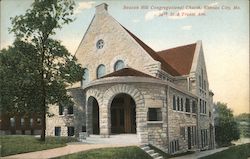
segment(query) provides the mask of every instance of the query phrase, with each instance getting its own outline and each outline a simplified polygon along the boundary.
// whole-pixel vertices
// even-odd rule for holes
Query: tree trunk
[[[45,111],[43,111],[42,118],[42,122],[41,135],[40,137],[41,141],[45,141],[46,130],[46,106],[44,106],[44,109]]]
[[[41,136],[41,141],[45,141],[46,129],[46,93],[45,86],[44,71],[44,66],[45,54],[44,41],[46,40],[42,40],[42,63],[41,67],[42,65],[41,74],[41,79],[42,95],[42,108],[43,106],[42,115],[42,121]]]

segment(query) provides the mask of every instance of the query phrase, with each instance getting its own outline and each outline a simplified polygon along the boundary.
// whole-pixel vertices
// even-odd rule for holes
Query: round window
[[[96,45],[97,49],[102,49],[104,45],[104,41],[101,39],[97,41]]]

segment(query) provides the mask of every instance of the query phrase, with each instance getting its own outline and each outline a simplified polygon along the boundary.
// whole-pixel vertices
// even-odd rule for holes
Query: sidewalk
[[[64,147],[57,148],[39,151],[27,153],[25,153],[9,156],[3,157],[3,159],[44,159],[57,157],[66,155],[79,152],[84,151],[95,149],[111,147],[118,147],[135,146],[139,146],[139,142],[136,135],[132,134],[122,134],[120,135],[112,135],[108,138],[103,138],[99,135],[91,135],[83,142],[72,143],[68,143],[68,145]]]
[[[2,158],[5,159],[44,159],[57,157],[66,155],[79,152],[84,151],[101,148],[114,147],[120,147],[133,146],[137,146],[139,145],[123,144],[95,144],[77,143],[75,144],[67,145],[67,146],[59,148],[52,149],[39,151],[35,152],[26,153],[15,155],[4,157]]]
[[[210,150],[205,151],[197,152],[193,154],[183,156],[171,158],[172,159],[196,159],[210,155],[224,150],[228,149],[228,147],[225,147],[221,148]]]

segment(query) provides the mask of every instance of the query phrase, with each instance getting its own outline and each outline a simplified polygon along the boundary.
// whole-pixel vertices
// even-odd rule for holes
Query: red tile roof
[[[148,46],[132,33],[124,27],[121,25],[136,41],[153,59],[160,62],[161,64],[162,69],[168,73],[174,76],[177,76],[182,75],[177,71],[163,59],[152,49]]]
[[[192,64],[195,50],[196,46],[196,43],[192,43],[194,44],[191,44],[174,48],[169,49],[157,52],[163,60],[174,68],[178,73],[182,75],[186,75],[190,73],[190,71]]]
[[[143,77],[156,78],[154,77],[149,75],[134,69],[130,68],[124,68],[122,69],[121,69],[117,71],[113,72],[102,77],[100,78],[113,77],[128,76],[134,76]]]
[[[136,36],[123,26],[120,24],[139,45],[155,60],[160,62],[161,64],[161,69],[173,76],[177,76],[186,75],[190,73],[190,70],[192,65],[194,53],[195,51],[196,43],[188,45],[178,47],[161,51],[157,52],[156,52],[142,41]]]

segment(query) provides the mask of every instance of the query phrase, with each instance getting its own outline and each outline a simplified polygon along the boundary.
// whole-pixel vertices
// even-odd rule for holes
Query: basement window
[[[148,108],[148,121],[162,121],[162,115],[161,108]]]

